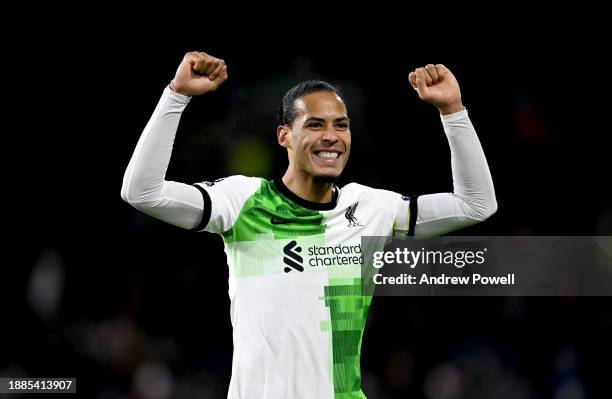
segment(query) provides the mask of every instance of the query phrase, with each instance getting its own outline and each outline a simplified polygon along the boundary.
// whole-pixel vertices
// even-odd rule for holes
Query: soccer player
[[[123,199],[144,213],[183,228],[220,234],[224,241],[229,269],[230,314],[233,327],[234,356],[228,398],[309,398],[366,398],[361,389],[360,366],[361,341],[371,297],[363,296],[361,290],[361,236],[404,236],[429,237],[445,233],[483,221],[495,212],[497,207],[491,175],[480,143],[461,100],[458,82],[449,69],[440,64],[418,68],[409,74],[408,80],[421,99],[437,107],[450,147],[454,191],[409,198],[393,192],[351,183],[340,188],[335,185],[348,160],[351,148],[350,120],[342,95],[333,85],[320,81],[303,82],[290,89],[282,99],[277,132],[278,143],[287,149],[289,164],[284,175],[270,181],[259,177],[236,176],[192,185],[164,180],[180,118],[191,97],[214,91],[229,77],[224,61],[202,52],[189,52],[184,57],[144,130],[125,173],[121,195]]]

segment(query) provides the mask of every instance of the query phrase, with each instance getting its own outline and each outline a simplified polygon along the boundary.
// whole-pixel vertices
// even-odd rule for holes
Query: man
[[[233,366],[228,398],[366,398],[360,387],[360,351],[362,334],[371,298],[361,295],[361,236],[406,236],[427,237],[446,233],[484,220],[495,212],[497,207],[491,176],[475,131],[461,102],[459,86],[451,72],[442,65],[428,65],[411,72],[407,77],[420,98],[438,108],[451,149],[454,192],[409,198],[396,193],[352,183],[339,189],[334,183],[348,162],[351,146],[350,122],[342,96],[335,87],[320,81],[304,82],[289,90],[282,100],[277,131],[278,143],[287,149],[289,164],[284,177],[269,181],[261,178],[238,176],[192,185],[164,180],[181,114],[191,97],[216,90],[228,77],[225,62],[200,51],[186,54],[142,134],[124,177],[121,197],[138,209],[152,216],[184,228],[221,234],[224,240],[229,269],[229,289],[234,345]]]

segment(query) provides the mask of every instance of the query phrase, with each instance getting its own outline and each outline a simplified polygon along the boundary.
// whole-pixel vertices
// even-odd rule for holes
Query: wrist
[[[185,92],[176,87],[173,80],[168,84],[168,88],[175,93],[180,95],[188,97],[192,97],[193,95],[193,94]]]
[[[463,105],[461,101],[457,101],[459,102],[455,102],[438,107],[438,109],[441,115],[447,115],[459,112],[463,110],[464,109]]]

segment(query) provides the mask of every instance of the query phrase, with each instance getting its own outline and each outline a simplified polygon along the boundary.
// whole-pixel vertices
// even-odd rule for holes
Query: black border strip
[[[410,197],[409,208],[410,212],[410,216],[408,232],[408,236],[410,236],[414,237],[417,217],[418,211],[418,195],[415,195]]]
[[[197,188],[201,193],[203,197],[204,203],[203,215],[201,220],[199,224],[195,227],[190,230],[192,231],[201,231],[207,226],[210,219],[211,213],[211,199],[209,194],[204,188],[197,184],[192,185]]]

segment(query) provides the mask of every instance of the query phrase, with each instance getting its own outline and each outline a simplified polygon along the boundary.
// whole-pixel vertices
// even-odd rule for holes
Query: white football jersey
[[[229,269],[229,289],[234,346],[232,375],[228,398],[318,398],[365,398],[360,385],[360,347],[371,298],[362,294],[361,275],[362,253],[361,236],[377,236],[408,235],[416,216],[413,202],[412,216],[409,198],[390,191],[376,189],[353,183],[339,189],[335,187],[332,202],[324,204],[305,201],[288,190],[281,181],[241,176],[232,176],[227,178],[195,185],[203,193],[205,214],[201,224],[195,229],[221,234],[224,240]]]

